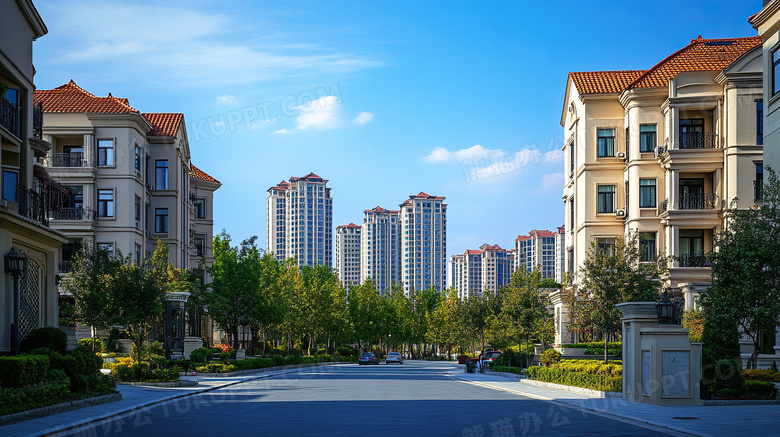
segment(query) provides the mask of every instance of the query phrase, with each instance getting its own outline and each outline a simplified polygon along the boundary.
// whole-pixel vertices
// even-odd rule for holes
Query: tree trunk
[[[604,363],[608,363],[608,336],[605,332],[604,335]]]

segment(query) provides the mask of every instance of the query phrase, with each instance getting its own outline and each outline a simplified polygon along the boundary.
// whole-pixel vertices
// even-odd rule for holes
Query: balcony
[[[680,195],[679,202],[676,209],[685,210],[713,210],[718,208],[718,196],[713,194],[699,193],[701,194],[686,194]]]
[[[70,153],[57,153],[51,154],[49,159],[47,160],[46,165],[50,167],[68,168],[87,167],[93,167],[85,157],[83,152],[72,152]]]
[[[42,137],[43,114],[42,107],[42,102],[39,102],[37,105],[33,106],[33,137],[40,140]]]
[[[33,221],[48,226],[48,220],[46,206],[46,202],[43,195],[20,184],[17,185],[15,202],[16,206],[16,213]]]
[[[702,254],[696,255],[681,255],[676,258],[679,263],[679,267],[693,267],[706,268],[710,267],[710,263],[707,256]]]
[[[71,261],[62,261],[58,263],[58,273],[61,274],[67,274],[72,272],[73,270],[73,265]]]
[[[20,131],[20,112],[18,108],[4,96],[0,96],[0,125],[12,134],[18,138],[21,138]]]
[[[687,132],[679,134],[679,149],[685,150],[696,149],[710,149],[718,147],[717,140],[717,136],[711,132]]]
[[[89,210],[82,207],[72,207],[70,208],[63,208],[57,211],[52,211],[50,214],[50,220],[75,221],[95,221],[97,217],[96,211]]]

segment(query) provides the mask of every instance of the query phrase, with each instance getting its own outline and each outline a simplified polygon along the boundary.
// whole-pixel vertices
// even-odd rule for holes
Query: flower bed
[[[218,363],[211,363],[195,367],[196,373],[229,373],[233,372],[266,368],[286,365],[309,364],[328,362],[351,362],[356,361],[351,357],[341,357],[326,355],[319,355],[315,356],[307,356],[303,357],[293,356],[283,357],[279,356],[275,356],[267,358],[249,358],[237,361],[230,361]]]
[[[557,364],[554,364],[550,367],[532,367],[526,370],[529,379],[604,391],[613,391],[618,392],[622,391],[622,364],[613,363],[605,364],[596,360],[564,360]]]

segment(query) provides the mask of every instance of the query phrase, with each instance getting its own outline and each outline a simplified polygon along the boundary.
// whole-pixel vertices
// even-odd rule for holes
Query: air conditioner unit
[[[616,154],[616,158],[619,159],[625,160],[626,158],[626,154],[623,152],[619,152]]]
[[[616,212],[616,217],[619,218],[625,218],[626,216],[626,210],[624,209],[618,209]]]
[[[659,147],[661,146],[654,148],[655,153],[655,157],[657,158],[665,154],[666,153],[666,149],[663,147]]]

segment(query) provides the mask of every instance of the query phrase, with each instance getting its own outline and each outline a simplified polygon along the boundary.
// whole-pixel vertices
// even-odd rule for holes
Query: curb
[[[52,415],[88,407],[122,400],[122,395],[118,393],[113,394],[98,396],[90,398],[60,403],[47,406],[35,409],[23,411],[6,415],[0,416],[0,425],[5,425],[13,423]]]
[[[343,363],[316,363],[318,364],[292,369],[285,369],[291,371],[277,374],[262,374],[254,377],[226,383],[184,393],[174,395],[167,397],[130,406],[98,416],[84,419],[44,430],[39,432],[30,433],[27,437],[33,437],[53,435],[62,435],[67,432],[88,425],[108,419],[126,414],[136,410],[143,409],[159,404],[186,397],[201,394],[250,381],[288,373],[293,373],[306,367],[322,367]]]
[[[160,387],[189,387],[198,385],[198,381],[186,380],[178,380],[180,381],[162,382],[117,382],[116,385],[137,386]]]
[[[456,379],[462,382],[490,389],[507,392],[539,400],[545,401],[569,408],[574,408],[622,422],[651,428],[660,429],[686,435],[695,436],[700,436],[705,435],[688,430],[654,423],[648,420],[629,416],[620,415],[612,412],[597,408],[565,402],[554,398],[550,398],[546,396],[516,390],[506,389],[489,385],[489,384],[463,379],[458,375],[451,375]],[[619,402],[629,402],[623,397],[619,398],[591,398],[590,401]]]

